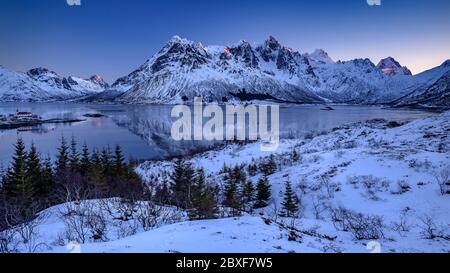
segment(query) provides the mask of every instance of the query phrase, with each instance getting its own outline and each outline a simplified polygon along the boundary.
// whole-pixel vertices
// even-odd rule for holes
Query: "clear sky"
[[[101,74],[110,82],[131,72],[160,49],[174,34],[209,45],[233,44],[243,39],[253,43],[263,42],[269,35],[275,36],[281,43],[301,52],[310,52],[317,48],[324,48],[334,60],[347,60],[366,56],[376,63],[382,58],[392,56],[415,73],[437,66],[450,57],[450,0],[381,0],[381,6],[369,6],[365,0],[129,0],[81,0],[81,6],[69,6],[65,0],[1,0],[0,13],[0,64],[14,70],[25,71],[33,67],[43,66],[53,70],[64,76],[71,75],[87,77],[93,74]]]

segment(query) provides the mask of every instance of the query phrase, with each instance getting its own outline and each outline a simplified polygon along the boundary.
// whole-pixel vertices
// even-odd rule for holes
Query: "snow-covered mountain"
[[[59,75],[55,72],[41,67],[32,69],[24,73],[12,71],[0,66],[0,101],[50,101],[71,99],[102,92],[110,86],[98,75],[93,76],[89,79],[83,79],[76,77],[70,76],[66,78]]]
[[[194,96],[202,96],[205,101],[227,101],[241,99],[274,99],[282,101],[306,103],[325,102],[356,103],[390,103],[408,95],[413,91],[430,87],[450,69],[446,66],[442,69],[436,69],[435,73],[424,73],[412,76],[410,71],[391,57],[381,60],[377,67],[370,59],[356,59],[348,61],[334,61],[324,50],[319,49],[309,54],[302,54],[280,44],[273,36],[262,43],[253,45],[245,41],[229,46],[207,46],[175,36],[156,54],[137,69],[128,75],[120,78],[113,84],[112,89],[124,93],[115,100],[130,103],[175,103],[185,100],[192,100]],[[244,94],[239,90],[246,89]]]
[[[300,54],[280,45],[275,39],[269,39],[262,45],[255,47],[244,41],[232,46],[215,46],[205,47],[201,44],[197,43],[175,36],[155,55],[136,70],[127,76],[121,78],[114,83],[113,88],[126,91],[118,100],[126,102],[146,102],[173,103],[180,102],[184,96],[190,100],[195,96],[201,95],[207,101],[220,101],[234,98],[229,92],[235,92],[244,87],[248,92],[262,96],[271,96],[280,100],[289,101],[317,102],[322,100],[319,96],[307,91],[306,84],[300,76],[305,75],[305,80],[313,80],[313,75],[309,75],[312,71],[307,59]]]
[[[414,106],[433,107],[450,108],[450,60],[448,60],[440,66],[420,74],[419,80],[420,84],[416,84],[413,90],[405,96],[398,99],[393,102],[398,106]]]
[[[204,46],[200,43],[174,36],[160,51],[131,73],[118,79],[110,86],[97,75],[86,80],[75,77],[64,78],[45,68],[32,69],[25,74],[9,71],[0,67],[0,101],[17,100],[33,100],[38,101],[71,99],[80,97],[85,101],[112,101],[128,103],[167,103],[172,104],[184,101],[192,101],[195,96],[201,96],[207,102],[214,102],[249,100],[270,100],[300,103],[318,103],[329,102],[342,103],[412,105],[421,104],[446,106],[450,104],[448,95],[449,91],[448,73],[450,69],[449,60],[440,66],[414,76],[406,67],[402,66],[392,57],[385,58],[376,65],[369,59],[365,58],[343,61],[335,61],[322,49],[303,54],[281,44],[272,36],[260,44],[251,44],[246,41],[227,46]]]

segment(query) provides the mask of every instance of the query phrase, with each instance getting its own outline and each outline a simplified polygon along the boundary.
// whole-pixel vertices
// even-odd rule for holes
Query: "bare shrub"
[[[313,198],[312,202],[313,210],[314,215],[317,220],[321,220],[323,219],[322,214],[328,209],[328,205],[326,201],[319,197],[315,197],[317,198]]]
[[[365,215],[361,213],[354,212],[344,208],[340,207],[336,209],[332,209],[332,219],[335,226],[338,230],[348,231],[352,234],[355,239],[360,240],[373,240],[380,239],[384,237],[384,226],[382,217],[376,216]]]
[[[402,210],[400,214],[399,220],[395,222],[392,222],[392,229],[400,234],[400,236],[405,236],[406,233],[410,231],[411,226],[408,222],[407,215],[408,217],[408,213],[410,210],[411,209],[407,208],[403,210]]]
[[[426,159],[423,161],[419,161],[415,159],[413,159],[408,162],[409,167],[415,169],[416,171],[425,170],[425,171],[430,169],[432,165],[432,163],[427,159]]]
[[[137,207],[137,215],[136,219],[140,225],[143,229],[143,230],[147,231],[156,227],[159,225],[161,221],[166,220],[169,216],[164,210],[162,206],[157,206],[154,204],[150,202],[141,202]]]
[[[6,229],[2,231],[0,231],[0,253],[14,253],[19,251],[18,246],[19,248],[19,242],[16,236],[18,234],[17,233],[16,229],[12,228],[8,229]]]
[[[439,172],[434,175],[436,181],[439,186],[440,192],[442,195],[449,194],[450,192],[450,165],[448,166]]]
[[[107,241],[108,239],[106,235],[108,226],[106,218],[102,211],[95,207],[95,204],[89,201],[83,201],[77,204],[72,202],[65,204],[60,213],[62,219],[65,225],[65,239],[68,241],[75,241],[81,244],[93,241]]]
[[[364,189],[366,197],[372,200],[379,200],[377,193],[388,189],[390,184],[387,180],[372,176],[373,175],[363,175],[359,176],[351,176],[347,177],[347,183],[352,184],[355,188],[359,188],[360,186]]]
[[[37,251],[41,247],[45,247],[46,245],[40,241],[38,229],[39,225],[45,219],[46,215],[44,212],[38,213],[38,206],[32,206],[25,210],[23,206],[19,203],[3,200],[2,209],[3,225],[0,237],[1,252],[13,252],[17,251],[33,253]]]
[[[409,183],[405,180],[399,180],[398,182],[397,180],[396,188],[391,191],[392,194],[403,194],[409,191],[410,191],[411,187]]]
[[[441,238],[446,240],[450,240],[450,235],[446,234],[445,229],[443,226],[438,225],[430,215],[425,214],[424,216],[419,218],[420,222],[419,226],[421,230],[420,234],[426,239],[432,239]]]
[[[339,185],[336,183],[332,182],[329,176],[327,175],[321,175],[319,178],[321,188],[325,189],[326,193],[330,199],[331,198],[333,197],[335,192],[339,191]]]
[[[44,214],[42,214],[33,219],[33,220],[22,223],[15,227],[20,239],[20,243],[22,244],[25,251],[29,253],[33,253],[39,250],[40,247],[46,247],[45,243],[41,242],[39,239],[38,228],[40,224],[44,219]]]

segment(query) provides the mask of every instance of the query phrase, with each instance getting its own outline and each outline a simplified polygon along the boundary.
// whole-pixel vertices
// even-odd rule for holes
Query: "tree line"
[[[37,213],[51,206],[67,202],[78,202],[82,200],[113,197],[134,198],[143,198],[147,193],[146,186],[134,170],[136,164],[131,160],[126,162],[120,146],[116,145],[113,151],[108,146],[100,150],[94,148],[91,152],[86,144],[82,145],[81,153],[78,149],[78,144],[74,138],[69,142],[62,136],[54,162],[49,156],[43,158],[33,142],[28,151],[22,139],[18,138],[15,145],[11,163],[1,179],[0,190],[0,229],[31,220],[35,217]]]
[[[269,176],[277,171],[277,165],[273,155],[259,165],[254,164],[231,167],[224,166],[220,173],[223,180],[223,189],[210,181],[202,168],[195,169],[190,162],[176,158],[173,171],[169,174],[163,171],[163,178],[153,190],[146,184],[135,171],[135,164],[133,160],[125,161],[120,145],[116,145],[113,150],[107,146],[100,150],[95,148],[90,150],[85,143],[79,151],[77,142],[73,137],[69,142],[62,136],[54,162],[49,156],[42,157],[33,143],[27,151],[23,139],[18,138],[10,165],[1,179],[0,190],[0,230],[19,223],[32,220],[38,212],[55,205],[68,202],[79,202],[83,200],[116,197],[134,201],[141,200],[150,201],[163,205],[172,205],[186,211],[191,219],[209,219],[218,217],[219,208],[228,210],[228,215],[239,216],[244,212],[251,213],[256,209],[267,207],[271,201],[272,196]],[[287,179],[280,216],[291,217],[295,216],[299,209],[299,200],[293,191],[291,183]],[[255,176],[259,170],[262,174],[255,185],[246,175]]]
[[[203,168],[196,169],[188,161],[181,159],[176,159],[173,172],[169,175],[163,174],[162,182],[158,184],[155,191],[154,200],[162,204],[169,204],[174,205],[187,211],[191,219],[205,219],[216,218],[219,207],[228,209],[231,216],[239,216],[244,212],[253,213],[254,209],[260,209],[268,206],[272,198],[271,187],[269,180],[269,176],[277,171],[277,167],[274,157],[270,156],[267,161],[262,163],[260,166],[252,165],[247,166],[247,170],[243,166],[227,167],[225,164],[220,172],[223,180],[223,189],[208,180],[205,176],[205,172]],[[285,186],[285,191],[280,216],[287,217],[294,217],[299,210],[299,200],[297,196],[293,191],[291,183],[287,180]],[[250,178],[246,174],[255,175],[259,168],[262,174],[255,186]]]

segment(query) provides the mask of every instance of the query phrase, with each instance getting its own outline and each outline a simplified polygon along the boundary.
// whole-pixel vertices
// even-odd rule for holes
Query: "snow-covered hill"
[[[424,73],[412,76],[410,71],[391,57],[381,60],[377,67],[370,59],[359,59],[335,62],[324,50],[319,49],[311,53],[302,54],[280,44],[273,36],[262,43],[253,45],[245,41],[229,46],[207,46],[175,36],[155,55],[130,74],[119,79],[113,84],[112,88],[123,93],[117,100],[121,102],[134,103],[177,103],[183,100],[192,100],[194,96],[202,96],[205,101],[229,101],[235,99],[238,89],[246,88],[247,95],[239,98],[267,98],[293,102],[312,103],[325,101],[352,103],[387,103],[408,95],[413,89],[430,87],[440,77],[450,69],[444,65],[435,69],[435,73]]]
[[[71,76],[66,78],[59,76],[57,73],[41,67],[32,69],[24,73],[12,71],[0,66],[0,101],[50,101],[71,99],[101,92],[110,86],[99,76],[95,75],[89,79],[83,79]]]

